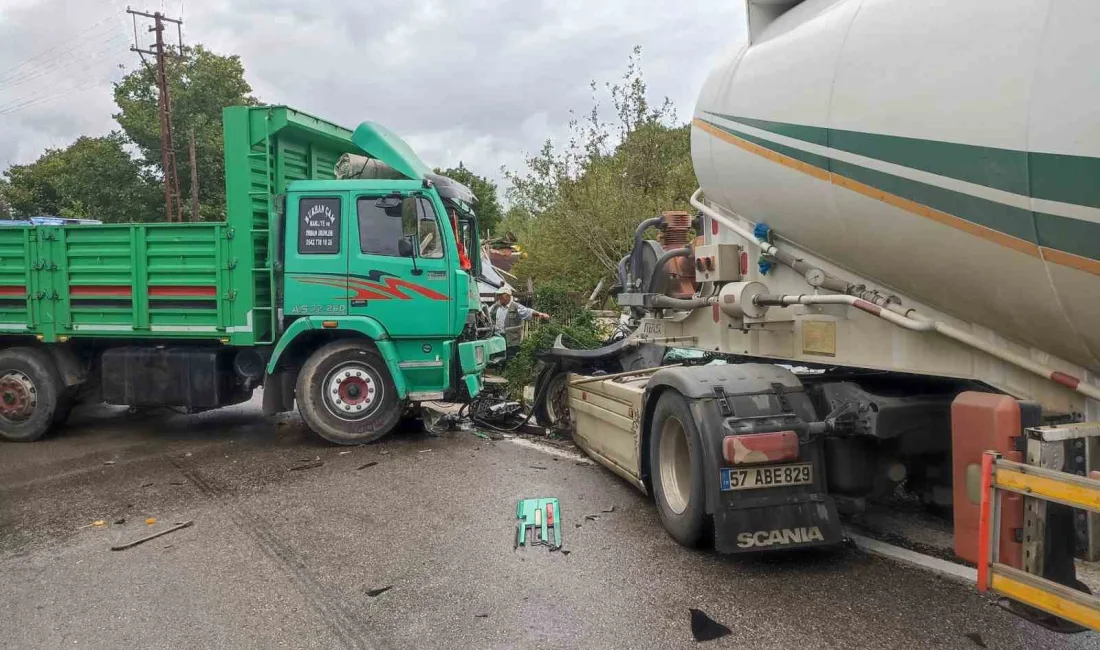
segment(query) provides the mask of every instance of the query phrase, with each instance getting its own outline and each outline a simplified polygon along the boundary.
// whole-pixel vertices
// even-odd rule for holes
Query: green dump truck
[[[74,403],[90,400],[135,407],[168,406],[194,413],[246,401],[262,385],[265,414],[298,409],[311,429],[334,443],[357,444],[385,436],[408,409],[425,400],[470,399],[482,391],[485,364],[504,351],[504,342],[479,317],[477,225],[468,188],[431,172],[404,141],[380,125],[365,122],[353,131],[283,106],[227,107],[223,113],[227,220],[214,223],[149,223],[11,227],[0,229],[0,439],[34,441],[65,420]],[[336,178],[335,164],[344,153],[369,157],[379,173],[373,178]]]

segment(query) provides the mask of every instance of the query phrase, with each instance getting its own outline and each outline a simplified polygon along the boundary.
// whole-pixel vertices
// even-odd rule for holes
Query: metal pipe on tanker
[[[670,260],[679,257],[686,257],[692,255],[692,248],[690,245],[682,248],[668,250],[658,258],[652,271],[647,279],[645,287],[645,293],[654,293],[658,274]]]
[[[852,288],[851,284],[839,279],[783,250],[774,245],[756,238],[755,234],[702,203],[699,198],[703,188],[698,188],[690,198],[691,205],[713,219],[755,245],[763,252],[773,257],[782,264],[791,268],[802,275],[810,285],[833,291],[848,293]]]

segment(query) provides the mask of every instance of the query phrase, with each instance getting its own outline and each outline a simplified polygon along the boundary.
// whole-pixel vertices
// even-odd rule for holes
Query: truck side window
[[[442,244],[431,204],[425,199],[417,197],[406,197],[397,205],[387,206],[381,197],[362,197],[357,200],[357,216],[361,251],[366,254],[393,256],[400,256],[398,245],[399,240],[407,236],[416,235],[419,242],[419,256],[426,258],[442,258]]]
[[[298,217],[298,254],[340,254],[341,222],[341,199],[337,197],[305,197],[300,199]]]
[[[431,203],[426,199],[421,198],[417,200],[419,205],[418,214],[418,231],[419,253],[421,257],[438,259],[443,257],[443,250],[440,231],[436,215]]]

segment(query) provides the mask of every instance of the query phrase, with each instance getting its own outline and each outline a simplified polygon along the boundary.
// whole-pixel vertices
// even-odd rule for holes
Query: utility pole
[[[189,158],[191,182],[191,222],[199,222],[199,182],[197,173],[195,132],[192,127],[189,134]]]
[[[160,12],[150,13],[133,10],[128,8],[126,12],[133,16],[134,25],[135,43],[130,49],[142,56],[142,62],[146,53],[156,58],[156,78],[158,89],[158,110],[160,121],[162,160],[166,217],[166,222],[182,221],[182,208],[172,131],[171,108],[170,97],[165,67],[166,59],[171,56],[177,56],[182,50],[181,20],[167,17]],[[137,46],[137,16],[153,19],[154,25],[147,30],[156,34],[156,42],[150,46],[155,50],[143,49]],[[165,22],[177,24],[178,46],[177,55],[173,55],[165,52],[164,34]]]

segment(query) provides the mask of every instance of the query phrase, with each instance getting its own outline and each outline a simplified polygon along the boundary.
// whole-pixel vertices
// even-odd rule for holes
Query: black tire
[[[325,439],[336,444],[349,445],[363,444],[381,438],[395,428],[405,410],[405,403],[397,397],[395,386],[384,360],[373,345],[363,340],[339,340],[328,344],[314,352],[305,363],[298,376],[295,396],[300,414],[311,429]],[[347,382],[340,375],[347,373]]]
[[[565,384],[568,374],[559,364],[545,364],[536,374],[534,385],[535,397],[533,408],[535,419],[540,426],[548,428],[567,428],[571,427],[570,417],[567,408],[563,405],[567,404],[567,394],[563,396],[559,392],[568,390]],[[556,412],[555,403],[565,410],[564,414]]]
[[[38,440],[52,429],[64,390],[60,376],[49,354],[36,348],[18,347],[0,351],[0,439],[16,442],[30,442]]]
[[[679,543],[688,547],[699,547],[707,539],[708,519],[705,508],[705,481],[701,438],[685,398],[677,392],[667,391],[659,397],[652,420],[652,433],[648,449],[653,492],[660,518],[665,529]]]

